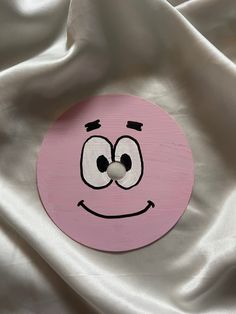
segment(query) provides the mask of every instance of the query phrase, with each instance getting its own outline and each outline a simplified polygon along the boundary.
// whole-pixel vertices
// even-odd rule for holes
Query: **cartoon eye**
[[[95,189],[100,189],[108,186],[112,181],[108,176],[106,171],[111,161],[112,148],[112,144],[105,137],[97,136],[92,136],[84,143],[81,154],[81,164],[80,162],[81,170],[81,175],[84,182],[89,186]]]
[[[142,177],[143,173],[143,161],[140,147],[138,141],[133,138],[129,136],[124,136],[119,138],[115,145],[115,161],[121,162],[124,166],[126,170],[125,176],[121,179],[116,181],[119,186],[124,189],[129,189],[138,184]]]

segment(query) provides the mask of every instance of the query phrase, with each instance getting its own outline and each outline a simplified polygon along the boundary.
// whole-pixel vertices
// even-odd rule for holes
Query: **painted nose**
[[[110,163],[107,169],[107,173],[110,178],[110,179],[114,180],[118,180],[122,179],[125,175],[126,174],[126,170],[123,164],[119,162],[114,162]]]

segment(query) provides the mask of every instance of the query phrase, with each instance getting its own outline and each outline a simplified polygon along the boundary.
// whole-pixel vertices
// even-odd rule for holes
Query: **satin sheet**
[[[0,249],[0,314],[62,313],[153,314],[178,314],[183,313],[236,314],[236,147],[235,143],[236,125],[236,0],[192,0],[188,1],[142,0],[49,0],[0,0],[0,210],[1,218]],[[40,144],[49,126],[57,117],[74,103],[85,97],[105,93],[130,93],[159,104],[173,116],[184,129],[192,149],[195,163],[195,182],[191,201],[185,213],[174,229],[159,241],[139,250],[121,254],[102,253],[85,247],[71,240],[60,231],[48,217],[40,203],[36,187],[36,159]]]

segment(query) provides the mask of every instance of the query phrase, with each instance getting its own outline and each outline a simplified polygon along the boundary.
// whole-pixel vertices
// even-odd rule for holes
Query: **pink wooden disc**
[[[73,239],[85,245],[99,250],[110,251],[125,251],[135,249],[146,245],[160,238],[174,226],[188,205],[194,180],[192,154],[184,134],[173,118],[158,106],[134,96],[124,95],[107,95],[91,98],[75,105],[61,116],[51,127],[45,137],[39,154],[37,166],[37,181],[40,197],[48,214],[57,226],[66,234]]]

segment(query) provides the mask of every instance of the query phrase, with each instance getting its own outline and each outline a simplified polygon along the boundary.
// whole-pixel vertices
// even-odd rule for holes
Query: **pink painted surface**
[[[122,95],[108,95],[91,98],[75,105],[60,117],[51,127],[45,137],[39,154],[37,166],[37,183],[41,200],[48,214],[57,226],[71,238],[85,245],[96,249],[108,251],[123,251],[130,250],[144,246],[160,238],[174,226],[183,213],[187,206],[191,195],[194,177],[192,154],[183,132],[172,118],[158,106],[134,96]],[[85,141],[92,135],[99,135],[107,138],[114,144],[117,139],[124,135],[131,136],[137,140],[142,152],[144,167],[143,176],[139,184],[128,190],[122,189],[114,182],[104,189],[93,189],[84,183],[81,178],[80,167],[81,150]],[[117,219],[109,219],[98,217],[77,206],[79,200],[84,200],[87,207],[101,214],[108,215],[119,215],[133,213],[145,208],[149,199],[156,205],[144,213],[136,216]],[[84,126],[88,122],[100,119],[101,127],[88,133]],[[126,128],[127,120],[137,121],[143,123],[142,131]]]

